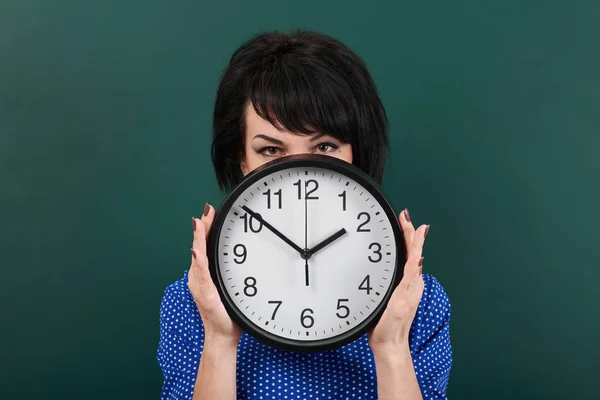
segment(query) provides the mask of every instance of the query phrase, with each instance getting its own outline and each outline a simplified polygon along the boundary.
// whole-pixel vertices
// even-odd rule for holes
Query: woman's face
[[[240,165],[243,173],[245,175],[267,162],[283,156],[308,153],[315,154],[321,154],[335,157],[352,164],[352,149],[350,144],[343,143],[332,137],[322,133],[317,133],[310,135],[298,135],[285,130],[279,130],[268,121],[257,115],[253,107],[250,103],[246,108],[245,119],[246,126],[245,137],[245,146]]]

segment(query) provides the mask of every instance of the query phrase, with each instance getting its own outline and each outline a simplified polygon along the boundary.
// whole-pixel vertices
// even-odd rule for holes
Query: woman
[[[215,217],[215,209],[207,204],[202,217],[192,219],[194,235],[191,266],[182,279],[167,287],[161,307],[160,342],[157,357],[164,375],[163,399],[260,399],[445,399],[452,356],[449,335],[450,304],[442,287],[432,276],[422,273],[422,248],[429,226],[424,225],[415,230],[407,209],[400,213],[399,220],[406,240],[407,256],[403,279],[396,289],[380,321],[369,334],[337,350],[321,353],[292,353],[268,347],[244,333],[228,316],[210,277],[206,252],[206,238]],[[354,164],[381,183],[388,144],[387,118],[373,82],[363,62],[347,47],[330,37],[312,32],[297,31],[289,35],[274,32],[262,34],[245,43],[234,53],[220,83],[215,104],[212,155],[220,188],[229,190],[251,171],[274,158],[299,153],[325,154]]]

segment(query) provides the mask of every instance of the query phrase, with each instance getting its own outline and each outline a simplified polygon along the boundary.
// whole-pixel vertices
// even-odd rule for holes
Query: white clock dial
[[[355,328],[374,312],[393,283],[396,254],[394,231],[386,213],[373,194],[355,181],[340,173],[317,167],[293,167],[264,176],[245,189],[227,212],[217,242],[218,264],[224,287],[233,305],[257,327],[279,337],[300,341],[315,341],[339,336]],[[314,253],[306,260],[297,249],[311,249],[335,233],[342,235]],[[268,223],[293,243],[288,243],[266,227]],[[264,224],[252,214],[257,212],[264,220]]]

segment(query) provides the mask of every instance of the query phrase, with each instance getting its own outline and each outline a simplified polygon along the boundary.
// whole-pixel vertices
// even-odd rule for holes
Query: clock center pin
[[[307,260],[311,258],[312,254],[310,253],[308,248],[304,248],[302,251],[301,256],[301,258]]]

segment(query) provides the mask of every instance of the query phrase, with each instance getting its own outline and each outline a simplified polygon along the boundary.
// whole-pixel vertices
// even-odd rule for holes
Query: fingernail
[[[192,217],[192,223],[193,231],[197,230],[196,229],[196,222],[194,217]]]
[[[425,230],[424,237],[426,237],[428,233],[430,226],[431,225],[427,225],[426,229]]]
[[[405,213],[405,217],[408,222],[411,222],[410,215],[408,209],[406,209],[404,211]]]
[[[191,253],[194,259],[196,259],[196,254],[194,250],[193,249],[189,249],[191,250]]]
[[[421,257],[419,261],[419,265],[418,263],[419,267],[423,268],[422,267],[422,263],[423,264],[424,257]]]
[[[210,210],[210,207],[208,203],[206,203],[204,208],[204,212],[203,215],[206,216],[207,216]]]

